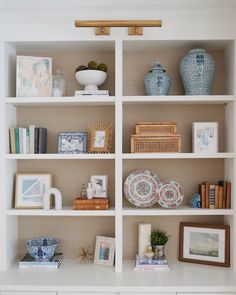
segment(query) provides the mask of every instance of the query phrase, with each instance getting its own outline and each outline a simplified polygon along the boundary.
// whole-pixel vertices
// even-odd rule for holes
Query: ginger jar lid
[[[149,70],[149,72],[151,72],[155,70],[158,70],[164,72],[166,71],[164,67],[159,63],[161,62],[155,62],[151,67]]]

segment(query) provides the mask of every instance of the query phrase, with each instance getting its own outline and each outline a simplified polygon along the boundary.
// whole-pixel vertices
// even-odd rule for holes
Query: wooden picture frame
[[[194,223],[182,222],[180,223],[179,246],[179,260],[185,262],[196,263],[217,266],[226,267],[230,267],[230,227],[227,225],[215,225]]]
[[[111,153],[112,147],[112,129],[113,125],[112,123],[104,122],[100,122],[96,123],[90,123],[88,127],[88,153]]]
[[[115,238],[101,236],[97,236],[96,238],[96,242],[94,260],[94,264],[102,265],[105,266],[112,266],[114,265],[115,247]]]
[[[15,196],[15,208],[20,209],[43,209],[43,199],[44,195],[52,186],[52,175],[48,173],[16,173]]]

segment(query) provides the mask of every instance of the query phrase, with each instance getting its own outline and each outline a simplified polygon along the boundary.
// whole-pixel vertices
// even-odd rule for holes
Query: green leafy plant
[[[75,73],[79,71],[88,70],[97,70],[105,72],[107,72],[107,65],[104,63],[97,64],[96,61],[92,60],[91,62],[90,60],[87,66],[83,65],[79,65],[75,70]]]
[[[157,229],[153,231],[152,230],[151,237],[151,242],[152,246],[156,246],[165,245],[167,243],[169,239],[169,235],[164,231],[162,231],[158,229]]]

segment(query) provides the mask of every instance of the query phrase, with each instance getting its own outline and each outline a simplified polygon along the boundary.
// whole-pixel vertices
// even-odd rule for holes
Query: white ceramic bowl
[[[105,81],[107,76],[107,73],[99,70],[91,70],[87,69],[89,70],[84,70],[76,72],[76,74],[75,74],[77,82],[83,86],[85,86],[84,90],[98,90],[98,86],[102,85]]]

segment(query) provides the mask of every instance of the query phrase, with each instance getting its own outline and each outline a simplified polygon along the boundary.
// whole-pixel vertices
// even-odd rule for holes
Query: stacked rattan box
[[[181,139],[180,135],[176,133],[177,131],[177,127],[175,122],[137,122],[136,125],[135,134],[131,136],[131,153],[170,153],[181,152]]]

